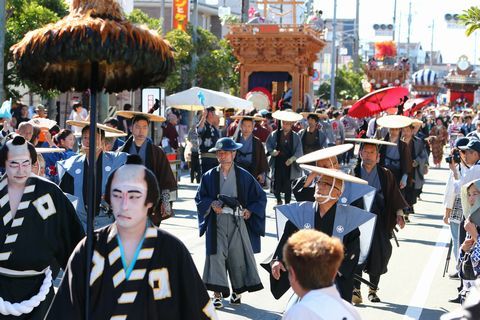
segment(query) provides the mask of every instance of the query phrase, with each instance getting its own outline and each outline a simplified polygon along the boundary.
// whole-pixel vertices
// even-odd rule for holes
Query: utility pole
[[[251,1],[247,0],[242,0],[241,18],[241,22],[244,23],[246,23],[248,20],[249,2]]]
[[[409,5],[408,23],[407,40],[407,59],[410,59],[410,43],[411,25],[412,20],[411,9],[411,0],[410,0]],[[414,65],[413,64],[412,60],[411,62],[410,60],[410,66]]]
[[[430,63],[430,68],[432,67],[433,63],[433,52],[434,36],[434,29],[435,23],[434,25],[434,20],[432,20],[432,24],[431,29],[432,29],[431,38],[431,46]]]
[[[402,12],[400,12],[399,24],[398,29],[398,36],[397,40],[398,38],[397,42],[400,43],[401,43],[401,29],[402,23],[401,25],[402,17]]]
[[[191,70],[193,75],[192,82],[192,86],[196,86],[196,69],[197,65],[198,57],[196,53],[196,47],[198,39],[197,35],[198,19],[198,0],[193,0],[192,15],[192,20],[191,18],[193,30],[192,37],[194,52],[192,56],[191,66]]]
[[[280,15],[279,24],[282,25],[283,23],[283,1],[280,5]]]
[[[354,33],[353,54],[353,65],[354,71],[358,72],[359,66],[359,12],[360,0],[356,0],[356,16],[354,26]]]
[[[0,105],[5,100],[4,83],[4,57],[5,37],[5,32],[6,16],[5,18],[6,10],[6,0],[0,0]]]
[[[396,18],[397,4],[397,0],[394,1],[394,6],[393,23],[393,28],[392,41],[395,42],[396,25]]]
[[[165,26],[165,0],[163,0],[161,1],[160,14],[160,19],[162,19],[161,22],[162,35],[163,37],[166,33]]]
[[[477,64],[477,41],[478,31],[475,31],[474,36],[474,43],[473,64],[474,68]]]
[[[330,79],[331,83],[330,94],[330,101],[331,105],[335,107],[336,106],[335,95],[335,84],[336,72],[335,68],[336,60],[336,25],[337,21],[336,20],[337,0],[334,0],[333,16],[332,25],[332,43],[331,64],[331,70]]]

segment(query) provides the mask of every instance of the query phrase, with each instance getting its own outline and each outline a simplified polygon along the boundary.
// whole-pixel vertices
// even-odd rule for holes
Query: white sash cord
[[[37,307],[42,302],[46,299],[46,297],[49,292],[52,285],[52,272],[49,266],[45,272],[45,278],[42,284],[38,293],[34,296],[28,300],[23,301],[18,303],[13,303],[3,300],[0,296],[0,313],[3,315],[8,315],[19,316],[23,314],[31,313],[33,309]]]

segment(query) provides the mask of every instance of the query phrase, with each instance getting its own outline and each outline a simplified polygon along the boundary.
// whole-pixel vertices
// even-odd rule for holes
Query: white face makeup
[[[32,170],[32,163],[26,142],[25,144],[20,146],[16,146],[10,145],[7,159],[6,164],[6,171],[8,182],[14,184],[20,185],[24,185],[31,174]]]
[[[144,167],[136,165],[127,165],[122,167],[116,172],[112,182],[111,188],[110,199],[112,209],[117,225],[118,229],[130,229],[145,226],[147,221],[148,209],[152,207],[152,204],[145,204],[147,196],[147,185],[144,176]]]

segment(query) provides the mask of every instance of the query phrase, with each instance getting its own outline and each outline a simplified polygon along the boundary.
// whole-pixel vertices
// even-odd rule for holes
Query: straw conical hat
[[[301,112],[300,114],[306,118],[311,115],[317,116],[318,118],[327,119],[328,117],[329,116],[325,113],[309,112]]]
[[[263,121],[264,119],[265,118],[254,116],[249,116],[239,115],[235,115],[237,116],[232,116],[229,118],[235,120],[239,120],[248,119],[254,121]]]
[[[382,140],[375,139],[369,138],[348,138],[344,141],[353,142],[364,144],[384,145],[391,146],[396,146],[397,144],[390,142]]]
[[[281,111],[277,111],[272,114],[272,117],[276,119],[281,121],[294,122],[299,121],[303,119],[303,117],[302,115],[292,111],[283,110]]]
[[[353,148],[353,144],[342,144],[340,145],[334,146],[322,149],[312,152],[300,157],[295,161],[299,164],[309,163],[325,159],[339,155],[344,153]]]
[[[35,148],[36,152],[42,154],[50,153],[65,152],[65,149],[63,148],[49,148],[43,147],[41,148]]]
[[[109,127],[103,124],[98,124],[97,122],[97,128],[105,132],[105,133],[124,134],[126,134],[122,131],[111,127]],[[71,120],[67,120],[66,123],[68,125],[84,128],[86,126],[90,125],[90,122],[88,121]]]
[[[34,126],[42,128],[51,129],[56,125],[57,125],[57,123],[56,121],[45,118],[42,118],[38,117],[30,120],[27,122]]]
[[[300,167],[305,170],[319,174],[329,176],[346,182],[350,182],[360,184],[368,184],[368,182],[364,180],[351,175],[347,174],[342,171],[333,169],[329,169],[315,166],[301,164]]]
[[[408,117],[400,115],[388,115],[377,119],[377,125],[388,128],[403,128],[411,125],[412,123],[412,119]]]
[[[136,111],[117,111],[116,114],[117,115],[121,116],[128,119],[134,118],[136,116],[142,116],[147,118],[152,122],[165,122],[166,120],[164,117],[157,115],[149,113],[140,112]]]

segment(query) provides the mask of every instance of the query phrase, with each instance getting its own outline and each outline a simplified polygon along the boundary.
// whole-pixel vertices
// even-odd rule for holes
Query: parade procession
[[[0,316],[0,320],[60,320],[229,319],[288,320],[480,319],[480,50],[480,5],[477,1],[315,0],[0,0],[0,46],[4,53],[0,62]]]

